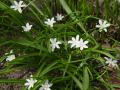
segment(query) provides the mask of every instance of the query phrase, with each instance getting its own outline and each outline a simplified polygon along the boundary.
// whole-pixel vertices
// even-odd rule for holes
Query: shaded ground
[[[17,71],[9,74],[5,76],[6,75],[2,76],[1,74],[0,78],[5,79],[25,79],[29,77],[32,73],[32,72],[27,70],[23,70],[21,71]],[[18,84],[10,83],[12,84],[8,83],[10,84],[4,83],[0,83],[0,90],[21,90],[23,86],[24,85]]]

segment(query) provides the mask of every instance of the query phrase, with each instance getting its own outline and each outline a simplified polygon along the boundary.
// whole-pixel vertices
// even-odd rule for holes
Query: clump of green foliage
[[[109,73],[113,71],[114,69],[110,71],[107,64],[105,64],[105,58],[103,57],[108,57],[119,61],[120,57],[120,36],[119,38],[120,32],[120,11],[119,4],[117,0],[104,0],[103,5],[100,5],[99,0],[58,0],[23,0],[27,5],[27,7],[23,9],[23,13],[19,13],[19,12],[12,9],[10,7],[13,2],[12,0],[0,0],[0,49],[2,53],[0,58],[0,62],[4,64],[0,71],[0,75],[4,75],[21,70],[28,70],[33,73],[33,77],[37,79],[38,81],[31,90],[39,90],[39,88],[43,83],[46,79],[53,83],[51,90],[115,90],[116,88],[120,89],[120,86],[111,83],[110,80],[111,77]],[[78,35],[85,40],[89,41],[88,48],[81,51],[80,49],[71,49],[67,43],[67,41],[71,39],[71,37],[76,37],[74,36]],[[63,20],[54,24],[54,27],[50,27],[45,25],[44,21],[49,18],[56,16],[57,13],[61,13],[65,16]],[[107,32],[101,32],[95,27],[99,19],[107,20],[112,25],[109,27]],[[19,83],[23,85],[22,90],[28,89],[24,86],[25,80],[24,78],[18,79],[7,79],[1,78],[0,83]],[[50,42],[50,38],[56,38],[62,42],[63,44],[60,45],[60,49],[55,49],[55,51],[51,52]],[[5,61],[6,57],[5,53],[8,53],[11,49],[16,56],[15,60],[8,62]],[[33,25],[32,29],[28,32],[24,32],[22,27],[28,22]],[[118,72],[118,79],[120,78],[119,73],[119,68],[115,71]]]

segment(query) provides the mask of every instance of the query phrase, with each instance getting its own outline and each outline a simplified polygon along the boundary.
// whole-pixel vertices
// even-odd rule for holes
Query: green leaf
[[[11,16],[11,17],[8,18],[12,19],[10,20],[17,24],[20,25],[22,25],[24,23],[24,19],[21,14],[17,11],[14,10],[9,7],[11,6],[8,6],[4,3],[0,1],[0,9],[4,11],[6,11],[4,12]]]
[[[43,76],[50,71],[58,67],[59,66],[54,66],[58,63],[57,62],[53,62],[53,63],[49,65],[48,64],[46,68],[45,66],[43,70],[40,69],[44,67],[42,66],[40,67],[37,74],[40,78],[40,75],[42,77]]]
[[[94,52],[102,54],[114,59],[115,59],[115,57],[108,53],[101,50],[92,50],[92,52]]]
[[[19,44],[25,46],[34,48],[45,52],[48,52],[48,50],[44,47],[39,44],[29,40],[25,39],[23,39],[16,41],[12,41],[14,45],[15,44]]]
[[[72,78],[80,89],[81,90],[83,89],[82,84],[72,73],[68,72],[67,72]]]
[[[87,67],[85,67],[83,73],[84,71],[83,76],[83,90],[88,90],[89,88],[89,76]]]
[[[67,4],[65,0],[59,0],[61,4],[67,13],[70,14],[72,13],[72,11]]]

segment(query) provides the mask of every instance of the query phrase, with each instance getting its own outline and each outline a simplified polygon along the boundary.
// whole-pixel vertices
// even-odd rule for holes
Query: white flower
[[[107,27],[111,26],[110,25],[110,23],[108,23],[105,19],[104,21],[100,19],[99,21],[99,25],[96,25],[96,28],[99,28],[99,32],[101,32],[103,29],[106,33],[107,31]]]
[[[60,49],[58,48],[60,48],[59,45],[60,44],[62,43],[59,41],[58,42],[56,38],[52,38],[50,39],[52,50],[53,52],[55,49],[56,48]]]
[[[10,54],[11,54],[13,55],[11,55],[7,56],[6,61],[11,61],[15,59],[15,55],[13,54],[12,54],[13,52],[13,50],[11,50],[10,53],[5,53],[5,55]]]
[[[22,13],[22,8],[27,6],[24,4],[23,5],[23,1],[18,1],[20,2],[14,1],[14,4],[9,7],[11,8],[18,11],[20,13]]]
[[[54,20],[54,17],[50,18],[52,19],[47,19],[47,21],[43,22],[46,24],[50,26],[51,27],[53,27],[53,24],[57,22]]]
[[[69,40],[68,43],[71,44],[71,48],[74,48],[72,47],[76,48],[80,48],[80,50],[84,50],[82,49],[87,48],[89,47],[86,45],[88,42],[89,41],[83,41],[82,37],[79,41],[79,35],[77,35],[76,38],[72,37],[72,40]]]
[[[43,86],[38,89],[41,90],[52,90],[50,88],[52,85],[52,83],[48,83],[48,80],[46,80],[44,84],[41,85]]]
[[[37,81],[37,80],[32,78],[32,74],[30,77],[30,79],[26,79],[26,83],[24,84],[28,89],[29,90],[32,88]]]
[[[109,67],[117,69],[116,68],[118,67],[117,62],[119,61],[115,60],[112,60],[112,58],[103,57],[107,60],[105,63],[108,64]]]
[[[65,17],[63,16],[62,15],[62,14],[57,13],[56,19],[58,20],[56,21],[60,21]]]
[[[75,47],[76,48],[80,47],[79,46],[79,35],[77,35],[76,38],[72,37],[72,40],[69,40],[68,43],[71,44],[71,48]]]
[[[30,31],[32,27],[33,26],[28,23],[26,23],[26,26],[22,26],[23,30],[26,32]]]

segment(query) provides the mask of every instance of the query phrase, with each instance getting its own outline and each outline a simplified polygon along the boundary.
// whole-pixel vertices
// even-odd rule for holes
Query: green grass
[[[119,39],[120,31],[120,27],[119,29],[120,23],[120,7],[119,9],[120,4],[115,0],[104,0],[104,4],[100,7],[98,0],[69,0],[23,0],[28,6],[24,9],[22,15],[18,12],[11,9],[10,7],[12,0],[9,1],[5,0],[0,0],[0,50],[3,54],[1,54],[0,61],[5,63],[2,69],[0,69],[0,75],[5,75],[20,70],[24,70],[35,69],[33,72],[33,76],[39,81],[35,85],[31,90],[37,90],[46,79],[53,83],[52,90],[104,90],[115,90],[116,88],[120,89],[119,85],[114,85],[109,81],[111,77],[109,75],[110,73],[105,66],[105,61],[104,57],[109,57],[115,59],[120,59],[120,49],[116,49],[120,44],[120,37]],[[66,42],[72,38],[70,37],[74,37],[79,34],[84,40],[89,40],[89,48],[82,51],[78,49],[70,49],[69,45],[66,45]],[[51,28],[45,25],[44,22],[47,18],[52,18],[50,17],[56,16],[57,13],[62,13],[66,17],[61,21],[56,23],[53,28]],[[100,33],[95,27],[95,26],[99,19],[107,20],[112,24],[107,33],[103,32]],[[61,49],[58,49],[53,52],[50,52],[50,45],[49,38],[56,38],[62,42]],[[24,87],[25,80],[24,78],[16,79],[9,79],[1,78],[0,83],[19,83],[23,85],[22,90],[26,90],[26,87]],[[17,58],[11,62],[5,62],[6,55],[5,57],[4,53],[8,53],[12,48]],[[34,26],[30,32],[23,32],[22,26],[26,24],[27,21]],[[108,40],[111,47],[103,47],[103,44],[105,44],[105,40]],[[119,74],[117,78],[120,78]]]

